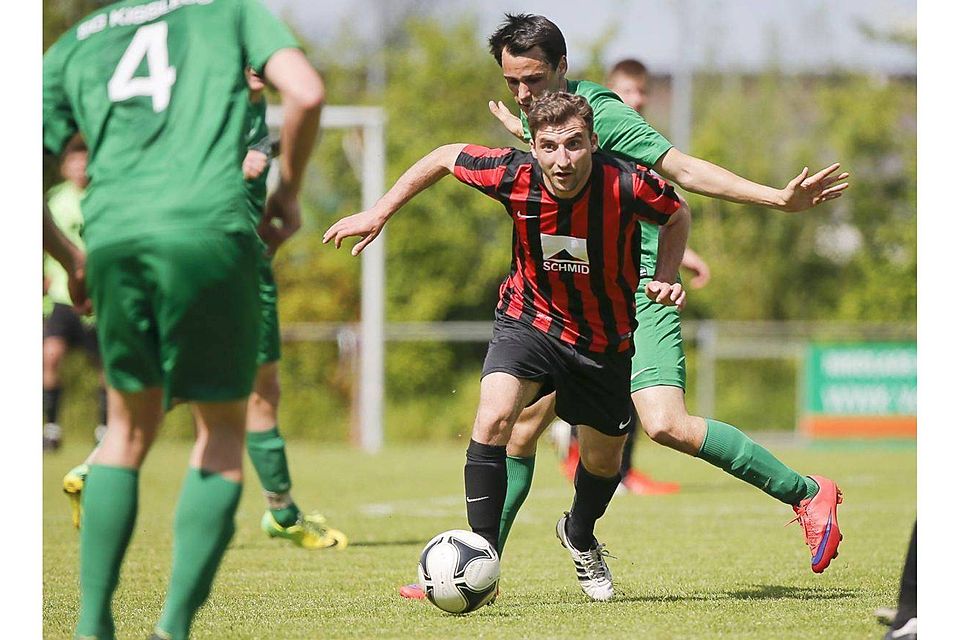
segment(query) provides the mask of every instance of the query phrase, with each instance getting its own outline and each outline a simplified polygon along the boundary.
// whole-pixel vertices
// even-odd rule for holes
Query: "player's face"
[[[619,73],[611,77],[608,83],[608,87],[618,95],[625,103],[636,111],[642,114],[647,102],[647,80],[646,76],[639,77],[630,77]]]
[[[81,187],[85,187],[88,183],[88,179],[86,171],[87,167],[88,152],[84,149],[79,150],[72,150],[65,153],[61,161],[61,173],[64,178]]]
[[[542,171],[549,191],[558,197],[567,198],[576,195],[588,181],[592,170],[592,153],[596,151],[598,145],[596,134],[590,134],[584,121],[575,116],[561,125],[543,127],[537,131],[532,150]]]
[[[523,112],[527,113],[534,100],[546,92],[559,91],[566,71],[566,57],[562,58],[556,68],[552,67],[547,61],[540,47],[535,47],[514,57],[505,47],[502,53],[502,68],[503,76],[513,96]]]

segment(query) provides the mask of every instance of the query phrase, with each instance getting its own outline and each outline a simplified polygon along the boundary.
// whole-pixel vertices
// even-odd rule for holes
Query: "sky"
[[[572,0],[486,0],[482,3],[457,0],[268,0],[266,4],[290,20],[303,35],[316,43],[331,39],[346,23],[369,42],[376,39],[378,19],[393,21],[404,5],[446,20],[470,19],[476,23],[478,41],[494,30],[506,11],[544,14],[559,25],[566,37],[571,65],[584,58],[591,43],[609,33],[605,63],[625,57],[641,57],[655,73],[671,73],[684,55],[693,68],[748,71],[762,69],[774,64],[788,71],[831,71],[839,68],[898,74],[916,72],[916,53],[914,47],[875,41],[863,30],[916,34],[917,8],[915,0],[845,0],[838,2],[815,0],[592,0],[587,11],[582,1]]]

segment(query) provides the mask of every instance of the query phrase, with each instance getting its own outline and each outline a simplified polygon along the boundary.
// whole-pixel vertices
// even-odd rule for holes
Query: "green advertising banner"
[[[854,344],[813,344],[808,347],[806,362],[806,375],[804,413],[808,415],[847,416],[915,416],[917,409],[917,360],[916,343],[858,343]]]

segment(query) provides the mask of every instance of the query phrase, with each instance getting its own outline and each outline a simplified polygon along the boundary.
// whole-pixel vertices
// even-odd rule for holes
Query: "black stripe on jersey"
[[[589,195],[588,222],[588,237],[595,239],[593,244],[588,243],[588,253],[591,266],[590,279],[592,293],[597,299],[599,312],[608,344],[604,350],[615,350],[623,341],[617,329],[617,323],[611,298],[604,291],[605,253],[612,251],[613,256],[620,251],[620,247],[605,247],[604,220],[604,179],[602,162],[595,162],[593,167],[592,188]],[[592,265],[598,265],[595,270]]]
[[[575,286],[575,275],[570,272],[558,272],[567,294],[568,308],[571,318],[585,318],[582,294]],[[568,201],[558,203],[556,233],[560,235],[571,236],[573,205]],[[578,333],[575,346],[587,351],[593,339],[593,330],[585,319],[572,328]]]
[[[626,260],[632,260],[636,274],[640,274],[641,247],[642,231],[638,226],[643,223],[631,216],[623,215],[620,221],[620,231],[619,236],[625,248],[620,254],[619,258],[617,283],[629,304],[629,323],[631,331],[635,331],[637,327],[635,300],[636,290],[627,282],[624,272],[624,267]],[[633,188],[633,175],[629,173],[621,173],[618,182],[621,204],[634,201]],[[635,225],[631,244],[626,247],[626,236],[630,225]]]
[[[536,289],[549,304],[551,300],[551,288],[546,271],[542,267],[544,260],[540,235],[542,191],[543,187],[542,177],[538,165],[533,161],[531,168],[530,188],[528,193],[526,215],[531,217],[517,220],[516,224],[521,224],[525,225],[535,280]],[[534,292],[527,287],[524,291],[524,300],[523,317],[532,324],[536,318],[536,309],[534,303]],[[553,320],[551,325],[557,321]]]

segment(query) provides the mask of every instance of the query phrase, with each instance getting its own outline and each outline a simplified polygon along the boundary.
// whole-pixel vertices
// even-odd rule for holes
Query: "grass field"
[[[554,523],[571,502],[572,489],[559,473],[553,452],[543,445],[531,495],[517,521],[503,558],[501,594],[495,605],[465,617],[450,616],[425,603],[401,600],[396,588],[415,579],[417,554],[430,537],[445,529],[466,528],[462,491],[463,446],[390,448],[374,458],[350,449],[295,441],[288,446],[296,498],[303,509],[320,509],[351,537],[351,546],[344,551],[308,552],[266,537],[257,528],[264,504],[251,469],[237,518],[238,530],[220,570],[212,597],[195,620],[193,637],[210,639],[399,638],[737,638],[749,639],[880,638],[884,630],[873,620],[872,609],[895,604],[901,564],[916,511],[916,450],[912,444],[837,445],[802,448],[772,445],[773,451],[798,470],[834,477],[845,493],[838,517],[845,536],[838,557],[824,575],[813,575],[799,525],[783,526],[793,515],[791,509],[704,463],[643,442],[635,460],[658,478],[683,482],[681,494],[663,497],[616,496],[596,533],[618,559],[610,561],[618,597],[610,603],[589,603],[577,586],[571,561],[553,535]],[[160,440],[143,470],[139,517],[114,604],[119,638],[146,638],[159,614],[170,564],[172,512],[186,465],[188,444]],[[61,475],[87,454],[77,441],[44,459],[43,626],[45,638],[71,638],[78,610],[77,533],[70,527],[67,503],[60,490]]]

